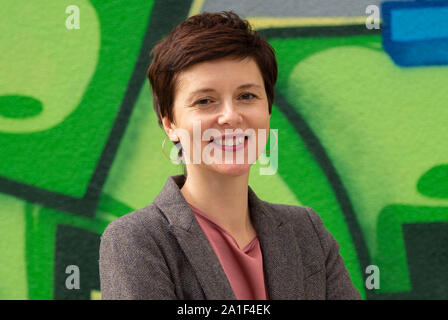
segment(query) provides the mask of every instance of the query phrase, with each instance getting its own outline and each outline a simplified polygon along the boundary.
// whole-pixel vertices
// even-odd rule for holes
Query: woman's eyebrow
[[[248,83],[249,84],[244,84],[238,87],[237,89],[247,89],[255,87],[255,88],[262,89],[262,86],[256,84]]]
[[[202,88],[197,90],[196,90],[190,93],[189,97],[191,98],[195,95],[199,93],[215,92],[213,91],[216,91],[212,88]]]

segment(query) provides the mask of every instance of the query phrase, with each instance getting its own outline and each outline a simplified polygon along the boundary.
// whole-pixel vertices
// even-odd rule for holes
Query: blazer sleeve
[[[331,300],[362,300],[359,291],[354,286],[350,278],[350,276],[346,268],[342,257],[339,253],[340,247],[334,237],[326,230],[320,217],[313,209],[306,207],[310,218],[314,226],[319,237],[325,258],[326,280],[326,299]]]
[[[172,281],[169,269],[165,261],[163,254],[150,234],[139,227],[119,222],[119,218],[108,225],[101,238],[99,267],[102,299],[109,300],[152,299],[157,300],[170,300],[177,299],[175,292],[175,287]]]

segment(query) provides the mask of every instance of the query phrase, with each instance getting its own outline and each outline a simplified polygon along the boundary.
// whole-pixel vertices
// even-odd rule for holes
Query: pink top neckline
[[[213,249],[233,290],[235,297],[239,300],[268,300],[268,292],[265,284],[262,253],[258,236],[255,236],[242,250],[238,245],[235,239],[218,223],[204,212],[189,204],[193,212],[195,217]]]
[[[189,204],[195,214],[197,214],[208,220],[212,223],[216,225],[220,230],[226,234],[232,239],[234,243],[242,252],[246,253],[253,247],[255,243],[258,238],[257,234],[245,247],[241,249],[239,246],[237,242],[231,234],[220,225],[217,221],[213,219],[202,211],[190,204]]]

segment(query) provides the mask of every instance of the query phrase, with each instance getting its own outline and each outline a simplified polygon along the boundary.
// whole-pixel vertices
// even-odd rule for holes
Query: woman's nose
[[[234,127],[242,123],[242,116],[238,107],[233,101],[229,101],[224,103],[223,104],[219,115],[218,122],[221,126],[227,124]]]

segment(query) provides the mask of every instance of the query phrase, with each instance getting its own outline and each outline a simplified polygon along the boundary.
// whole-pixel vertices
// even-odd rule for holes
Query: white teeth
[[[213,141],[220,145],[231,146],[238,145],[244,142],[245,138],[243,137],[239,137],[237,138],[235,137],[231,139],[225,139],[224,141],[221,139]]]

